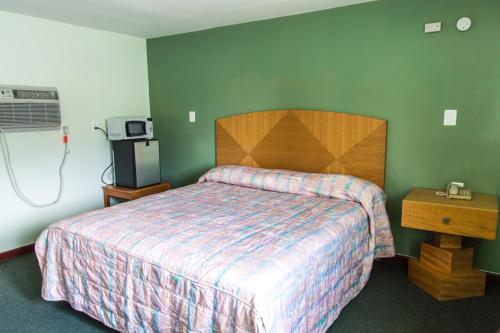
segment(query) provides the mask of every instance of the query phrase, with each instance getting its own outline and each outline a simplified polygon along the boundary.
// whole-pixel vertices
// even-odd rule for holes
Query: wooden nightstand
[[[485,273],[472,267],[473,255],[473,247],[462,248],[462,236],[488,239],[492,240],[496,238],[496,233],[498,213],[497,196],[473,193],[471,201],[451,199],[434,195],[437,190],[417,188],[411,191],[403,201],[402,220],[402,226],[410,228],[437,232],[434,241],[422,243],[420,259],[409,258],[409,279],[439,300],[446,300],[484,295],[485,287]]]
[[[146,196],[166,191],[171,188],[171,183],[167,182],[162,183],[153,185],[135,189],[118,187],[113,186],[109,185],[103,187],[104,206],[109,208],[110,204],[110,198],[112,197],[119,198],[127,200],[132,200]]]

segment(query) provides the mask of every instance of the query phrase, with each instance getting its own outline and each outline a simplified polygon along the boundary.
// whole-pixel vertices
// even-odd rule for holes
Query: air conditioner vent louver
[[[0,86],[0,127],[4,132],[25,131],[48,130],[59,129],[61,125],[60,108],[58,94],[56,88],[26,87],[14,87]]]

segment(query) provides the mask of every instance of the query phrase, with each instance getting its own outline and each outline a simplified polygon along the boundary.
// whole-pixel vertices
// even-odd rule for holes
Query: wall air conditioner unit
[[[61,124],[59,96],[56,88],[44,87],[14,86],[6,86],[0,85],[0,130],[6,132],[53,130],[60,129]]]

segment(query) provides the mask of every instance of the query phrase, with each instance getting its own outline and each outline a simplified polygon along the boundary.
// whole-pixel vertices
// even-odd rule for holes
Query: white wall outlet
[[[195,111],[189,111],[189,122],[191,123],[195,123],[196,121],[196,115]]]
[[[101,127],[100,122],[96,120],[93,120],[90,122],[91,130],[92,133],[96,131],[95,127]]]
[[[448,109],[444,111],[444,118],[443,125],[446,126],[456,126],[457,118],[457,110],[452,109]]]
[[[442,23],[440,22],[432,22],[430,23],[426,23],[424,26],[424,33],[430,33],[439,32],[441,31]]]

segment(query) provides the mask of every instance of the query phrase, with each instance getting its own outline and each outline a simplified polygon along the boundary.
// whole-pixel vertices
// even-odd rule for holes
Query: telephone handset
[[[446,197],[451,199],[470,200],[472,199],[472,193],[470,188],[464,186],[464,183],[458,182],[451,182],[447,185],[447,189],[445,193],[441,191],[436,192],[436,195],[441,196],[446,196]]]

